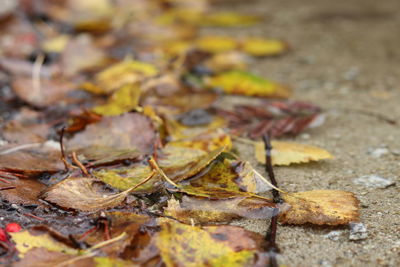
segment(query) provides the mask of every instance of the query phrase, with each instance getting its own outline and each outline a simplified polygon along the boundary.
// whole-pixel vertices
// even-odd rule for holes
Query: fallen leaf
[[[217,53],[215,54],[210,58],[205,61],[204,65],[215,72],[221,72],[233,70],[237,70],[244,71],[247,69],[249,61],[248,57],[243,53],[242,52],[234,51],[228,51],[230,52]]]
[[[222,199],[212,200],[205,198],[183,196],[181,202],[171,198],[168,202],[168,206],[164,210],[165,214],[187,224],[191,224],[193,223],[200,224],[222,222],[229,222],[236,218],[259,219],[268,219],[276,215],[274,210],[275,204],[270,201],[256,198],[242,197],[236,197],[232,199]]]
[[[113,116],[120,115],[126,112],[130,111],[134,109],[138,106],[141,91],[139,85],[140,84],[126,84],[116,91],[113,94],[108,100],[106,104],[97,106],[92,109],[95,113],[106,116]]]
[[[127,60],[115,64],[100,72],[95,76],[95,85],[97,89],[96,93],[104,93],[109,94],[126,84],[130,84],[135,83],[141,81],[146,78],[154,76],[158,74],[156,67],[148,63],[137,61],[131,60]],[[86,89],[86,86],[83,86],[83,89]],[[89,87],[89,91],[92,91]]]
[[[241,42],[241,50],[244,52],[253,56],[272,56],[279,55],[287,51],[288,49],[288,45],[284,42],[280,40],[271,39],[255,38],[248,38],[250,39],[246,39]]]
[[[163,262],[168,266],[184,266],[188,267],[215,266],[253,266],[257,261],[257,252],[261,250],[260,245],[262,237],[256,233],[250,232],[238,227],[232,226],[212,226],[200,228],[186,225],[171,221],[161,221],[161,230],[156,238],[156,244],[160,252]]]
[[[230,51],[236,49],[237,45],[237,41],[229,37],[221,36],[205,36],[196,40],[195,44],[197,48],[203,51],[213,53],[218,53]]]
[[[333,157],[329,152],[323,149],[314,146],[295,143],[289,142],[273,141],[271,142],[272,148],[271,154],[272,158],[272,165],[289,165],[293,163],[306,163],[312,161],[317,161],[327,159],[332,159]],[[261,142],[255,142],[255,155],[257,160],[261,163],[265,164],[265,153],[264,144]]]
[[[200,22],[199,20],[200,25],[205,26],[210,26],[231,27],[240,27],[251,26],[261,21],[261,18],[257,16],[252,15],[248,15],[231,12],[218,12],[220,13],[207,14],[201,17]]]
[[[208,87],[222,89],[225,93],[230,94],[236,94],[249,96],[270,97],[280,97],[285,98],[289,96],[290,92],[287,87],[277,83],[267,80],[263,78],[247,72],[239,71],[227,71],[208,78],[207,83]]]
[[[176,147],[167,145],[162,151],[157,162],[159,166],[172,181],[179,182],[196,174],[204,168],[222,152],[224,148],[222,147],[208,153],[202,150],[180,147]],[[132,167],[96,171],[92,174],[97,178],[117,189],[124,190],[132,187],[151,175],[153,169],[145,162]],[[157,174],[146,183],[135,189],[134,192],[144,193],[153,192],[161,186],[163,180],[161,175]]]
[[[118,116],[112,117],[105,117],[99,122],[88,125],[84,131],[75,134],[73,138],[69,140],[66,146],[68,151],[76,151],[78,155],[83,154],[86,159],[101,161],[101,163],[124,159],[132,159],[144,154],[151,154],[156,138],[154,130],[151,121],[147,117],[137,113],[129,113]]]
[[[280,214],[279,220],[283,223],[292,224],[301,224],[310,223],[320,225],[341,225],[359,221],[359,202],[353,193],[344,191],[334,190],[314,190],[312,191],[308,191],[290,194],[284,194],[283,197],[284,201],[291,206],[287,211]]]
[[[45,185],[36,180],[27,178],[17,178],[8,181],[11,182],[6,186],[14,186],[17,188],[1,191],[0,192],[1,199],[8,201],[10,203],[20,204],[27,205],[32,204],[42,206],[43,204],[37,199],[41,193],[46,187]]]
[[[131,191],[129,189],[120,193],[112,194],[104,190],[97,180],[95,179],[84,177],[70,177],[48,188],[48,189],[40,196],[47,201],[68,209],[74,209],[84,211],[96,211],[111,208],[120,205]]]
[[[226,134],[222,131],[212,131],[198,135],[191,138],[187,138],[167,143],[168,145],[173,146],[185,147],[199,149],[206,151],[211,151],[224,146],[227,150],[231,150],[232,144],[230,136]]]
[[[76,255],[79,251],[64,242],[66,238],[62,238],[57,232],[51,231],[47,228],[40,227],[36,227],[28,230],[24,230],[17,232],[13,233],[9,233],[12,239],[16,243],[16,248],[19,252],[19,255],[22,259],[28,251],[34,248],[44,248],[49,251],[60,252],[71,255]]]

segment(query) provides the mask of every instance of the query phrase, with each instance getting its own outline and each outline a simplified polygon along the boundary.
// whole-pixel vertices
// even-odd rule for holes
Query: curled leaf
[[[116,194],[111,194],[107,192],[99,185],[97,180],[91,178],[79,177],[70,177],[50,187],[42,194],[42,198],[59,206],[69,209],[74,209],[84,211],[96,211],[115,207],[122,203],[131,190],[127,190]]]
[[[301,224],[310,223],[320,225],[341,225],[359,221],[359,202],[353,193],[344,191],[334,190],[314,190],[312,191],[308,191],[290,194],[284,194],[283,197],[284,201],[291,206],[287,211],[281,214],[279,218],[282,223],[293,224]]]
[[[272,165],[289,165],[293,163],[306,163],[312,161],[316,161],[334,158],[328,151],[314,146],[295,143],[288,142],[274,141],[271,142],[273,148],[271,152],[272,156]],[[261,163],[265,164],[265,153],[264,144],[261,142],[255,142],[255,151],[256,159]]]

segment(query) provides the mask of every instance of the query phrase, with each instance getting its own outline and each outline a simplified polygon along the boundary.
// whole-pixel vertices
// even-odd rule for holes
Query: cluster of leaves
[[[359,220],[357,198],[350,192],[327,190],[288,193],[271,184],[234,150],[235,141],[253,144],[259,162],[265,164],[263,144],[243,137],[256,139],[267,133],[275,137],[287,134],[295,135],[316,123],[321,116],[320,109],[310,104],[286,100],[266,100],[258,106],[242,105],[229,109],[218,104],[229,94],[262,98],[286,98],[291,95],[288,87],[250,73],[246,69],[249,57],[277,56],[287,52],[288,46],[284,41],[260,38],[238,39],[222,36],[197,36],[201,27],[221,27],[250,26],[260,21],[258,16],[213,12],[207,0],[67,0],[57,1],[44,0],[40,1],[16,1],[1,11],[0,64],[1,95],[5,105],[1,110],[0,183],[4,184],[0,191],[2,201],[21,207],[16,211],[29,221],[23,231],[10,233],[12,242],[0,242],[4,251],[3,261],[14,261],[15,266],[156,266],[162,262],[167,266],[265,266],[270,260],[262,236],[239,227],[225,225],[236,218],[264,219],[277,218],[283,223],[300,224],[337,225]],[[333,158],[327,151],[312,146],[273,141],[272,161],[275,166]],[[272,189],[281,191],[283,202],[278,203],[266,195]],[[72,228],[65,214],[82,222],[81,227]]]

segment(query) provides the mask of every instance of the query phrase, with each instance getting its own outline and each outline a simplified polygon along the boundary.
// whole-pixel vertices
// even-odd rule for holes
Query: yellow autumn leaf
[[[249,15],[232,12],[221,12],[217,13],[209,14],[204,14],[199,22],[200,25],[205,26],[210,26],[231,27],[240,27],[251,26],[257,23],[261,22],[261,18],[259,16]]]
[[[46,40],[41,44],[43,51],[47,52],[48,53],[61,53],[65,48],[68,42],[71,38],[69,35],[65,35],[63,34]]]
[[[158,69],[151,64],[139,61],[131,60],[127,60],[117,63],[98,73],[95,77],[95,82],[94,86],[96,90],[87,85],[82,87],[87,90],[86,86],[88,86],[90,91],[99,93],[104,93],[108,94],[116,90],[126,84],[139,82],[146,78],[154,76],[158,74]]]
[[[230,226],[221,226],[195,227],[179,223],[169,220],[164,220],[160,222],[161,230],[156,237],[156,243],[163,261],[167,267],[177,266],[194,267],[218,267],[227,266],[231,267],[254,266],[256,259],[255,253],[260,249],[257,241],[253,239],[256,235],[238,227]],[[234,249],[240,247],[240,250]]]
[[[280,40],[270,39],[255,38],[251,38],[245,40],[241,42],[241,50],[244,52],[253,56],[272,56],[281,54],[287,51],[288,47],[288,45],[284,42]]]
[[[113,94],[109,99],[107,103],[103,105],[97,106],[92,109],[92,111],[98,114],[106,116],[114,116],[119,115],[132,110],[138,106],[141,91],[138,83],[134,84],[127,84],[123,86],[115,92]]]
[[[301,224],[310,223],[320,225],[337,225],[346,224],[359,221],[359,202],[353,193],[345,191],[333,190],[314,190],[312,191],[308,191],[290,194],[283,194],[283,200],[290,205],[289,209],[281,214],[279,218],[282,223],[293,224]]]
[[[237,45],[237,41],[229,37],[223,36],[204,36],[204,37],[197,39],[195,42],[196,47],[201,50],[204,51],[212,53],[217,53],[229,51],[236,49]]]
[[[182,139],[175,141],[169,142],[168,145],[182,147],[186,147],[200,149],[206,151],[211,151],[223,146],[229,151],[232,147],[231,137],[222,131],[212,131],[214,130],[208,132],[200,134],[190,138]]]
[[[213,54],[212,57],[205,61],[205,66],[214,71],[215,72],[221,72],[231,70],[246,70],[247,68],[248,59],[246,55],[244,53],[236,51],[230,51],[226,52]]]
[[[317,161],[327,159],[332,159],[333,157],[329,152],[323,149],[314,146],[308,145],[289,142],[273,141],[271,142],[272,148],[271,154],[272,158],[272,165],[289,165],[293,163],[306,163],[312,161]],[[265,164],[265,151],[263,142],[255,142],[255,155],[257,160],[261,163]]]
[[[230,94],[236,94],[249,96],[270,97],[280,97],[287,98],[290,94],[289,89],[285,86],[275,82],[270,81],[256,75],[246,72],[233,70],[221,73],[211,77],[206,81],[208,87],[213,88],[217,88],[222,89],[225,93]]]
[[[16,248],[19,252],[20,257],[24,257],[25,254],[30,250],[34,248],[44,248],[50,251],[61,252],[72,255],[78,254],[78,251],[74,249],[59,241],[55,238],[50,235],[49,232],[30,229],[32,230],[23,230],[19,232],[10,233],[12,240],[16,243]]]

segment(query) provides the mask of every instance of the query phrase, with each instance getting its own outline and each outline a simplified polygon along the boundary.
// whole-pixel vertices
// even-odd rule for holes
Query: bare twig
[[[76,152],[72,152],[72,159],[73,161],[79,168],[86,177],[89,177],[90,175],[85,166],[79,161],[77,157]]]
[[[151,157],[148,162],[152,167],[153,168],[159,173],[160,173],[165,180],[172,185],[177,188],[179,188],[179,186],[168,177],[164,172],[158,165],[154,159],[155,158]]]

